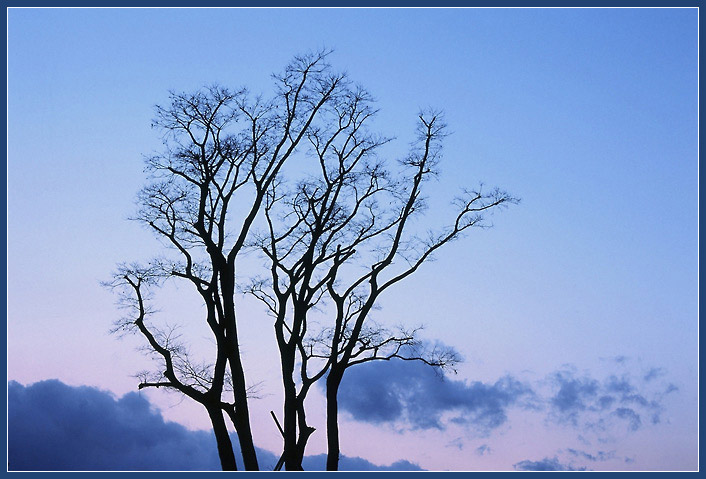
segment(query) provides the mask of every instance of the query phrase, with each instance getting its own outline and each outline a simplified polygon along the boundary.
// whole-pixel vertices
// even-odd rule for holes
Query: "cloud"
[[[626,373],[619,376],[612,374],[600,380],[586,375],[579,377],[572,369],[565,369],[554,373],[548,378],[553,391],[549,399],[550,409],[550,418],[558,422],[572,425],[585,430],[607,430],[615,425],[616,420],[630,431],[635,431],[644,426],[646,417],[653,424],[661,423],[661,416],[664,411],[664,396],[678,389],[671,384],[665,388],[655,382],[657,371],[664,374],[660,368],[654,368],[646,374],[636,378]]]
[[[339,469],[342,471],[423,471],[418,465],[405,460],[397,461],[388,466],[382,466],[376,465],[360,457],[351,457],[341,456],[339,463]],[[326,469],[326,454],[320,454],[318,455],[305,457],[303,464],[304,470],[318,471]]]
[[[562,413],[566,414],[574,421],[575,413],[587,409],[587,403],[596,397],[598,390],[598,382],[592,379],[576,379],[565,373],[560,372],[555,374],[555,380],[559,388],[557,393],[551,400],[552,405]]]
[[[630,463],[634,462],[632,458],[616,456],[616,451],[597,451],[593,453],[588,452],[571,448],[558,450],[552,457],[546,457],[540,461],[524,460],[513,465],[516,470],[539,471],[580,471],[593,470],[584,465],[587,462],[597,467],[601,466],[597,463],[614,460]]]
[[[492,450],[487,444],[482,444],[484,445],[479,446],[475,451],[477,455],[482,456],[487,454],[491,454]]]
[[[574,367],[567,365],[549,375],[546,380],[528,384],[509,374],[494,382],[464,381],[454,380],[423,364],[396,360],[373,362],[350,369],[342,380],[339,396],[339,408],[356,420],[376,424],[394,424],[413,429],[445,429],[451,424],[461,425],[481,436],[486,436],[507,422],[509,408],[518,407],[542,412],[549,421],[574,427],[582,433],[592,432],[601,435],[623,431],[634,432],[648,424],[660,423],[665,410],[664,397],[678,389],[656,379],[667,374],[660,368],[653,368],[645,373],[631,375],[625,369],[628,359],[620,356],[609,362],[621,371],[598,378],[586,373],[579,374]]]
[[[651,368],[643,377],[644,381],[648,382],[653,380],[665,374],[664,370],[661,368]]]
[[[191,431],[176,423],[165,421],[143,396],[133,391],[118,399],[109,392],[86,386],[73,387],[56,380],[48,380],[25,386],[13,381],[8,383],[8,470],[64,471],[75,470],[127,470],[219,470],[220,466],[214,437],[211,431]],[[343,456],[340,461],[341,470],[421,470],[416,464],[402,460],[387,466],[379,466],[360,458],[351,458]],[[258,459],[263,470],[273,469],[279,457],[271,452],[258,448]],[[311,470],[325,470],[325,455],[305,458],[305,467]]]
[[[357,420],[377,424],[403,421],[417,429],[445,429],[449,422],[468,426],[482,433],[487,433],[505,423],[507,419],[506,410],[532,396],[533,392],[528,386],[510,376],[506,376],[493,383],[456,381],[441,375],[425,364],[394,360],[375,362],[352,368],[344,376],[339,395],[339,407]]]
[[[463,450],[465,445],[464,441],[462,437],[458,437],[448,442],[445,447],[450,448],[455,448],[459,450],[459,451]]]
[[[584,451],[568,448],[567,452],[573,456],[576,457],[588,460],[592,462],[606,461],[615,457],[615,452],[613,451],[607,452],[603,451],[599,451],[595,454],[591,454]]]
[[[679,388],[673,384],[671,382],[666,388],[664,394],[666,395],[673,392],[679,391]]]
[[[640,415],[636,413],[633,409],[627,408],[619,408],[614,411],[614,414],[618,417],[627,420],[629,423],[630,430],[635,431],[641,427],[642,423]]]
[[[585,471],[588,469],[584,467],[575,468],[570,465],[560,463],[557,457],[545,458],[539,461],[524,460],[514,464],[513,466],[516,470],[523,471]]]
[[[70,387],[56,380],[47,380],[25,387],[15,382],[8,383],[8,461],[10,470],[218,470],[219,463],[214,436],[204,431],[190,431],[178,424],[164,421],[160,414],[153,409],[145,398],[136,393],[130,393],[117,400],[111,394],[91,387]]]

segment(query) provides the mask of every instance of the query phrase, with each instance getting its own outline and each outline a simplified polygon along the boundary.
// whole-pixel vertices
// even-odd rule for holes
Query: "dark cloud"
[[[523,471],[586,471],[587,467],[580,467],[576,468],[570,465],[559,462],[557,456],[552,458],[545,458],[539,461],[524,460],[512,465],[516,470]]]
[[[418,465],[405,460],[397,461],[388,466],[379,466],[359,457],[351,457],[341,456],[339,463],[339,469],[342,471],[423,471]],[[304,459],[303,466],[305,470],[318,471],[326,470],[326,454],[320,454],[313,456],[309,456]]]
[[[339,397],[339,407],[357,420],[373,423],[391,423],[397,421],[406,421],[412,428],[429,429],[444,429],[448,422],[470,426],[483,434],[502,425],[507,419],[506,411],[510,407],[533,395],[532,390],[525,384],[509,376],[504,377],[493,383],[456,381],[441,375],[424,364],[395,360],[383,362],[375,362],[349,369],[342,382]]]
[[[191,431],[176,423],[165,421],[143,396],[132,392],[118,399],[110,393],[86,386],[74,387],[66,385],[57,380],[48,380],[25,386],[15,382],[8,382],[8,470],[68,471],[75,470],[146,470],[220,470],[214,435],[209,431]],[[419,466],[403,460],[387,466],[378,466],[360,458],[350,458],[343,456],[340,462],[341,470],[420,470]],[[273,469],[279,456],[258,447],[258,457],[262,470]],[[309,470],[325,470],[325,455],[306,457],[305,464]]]
[[[218,469],[219,462],[214,437],[205,431],[190,431],[178,424],[164,421],[160,414],[153,410],[145,398],[136,393],[130,393],[117,400],[111,394],[91,387],[70,387],[57,380],[48,380],[25,387],[15,382],[8,383],[8,461],[10,470],[207,470]]]

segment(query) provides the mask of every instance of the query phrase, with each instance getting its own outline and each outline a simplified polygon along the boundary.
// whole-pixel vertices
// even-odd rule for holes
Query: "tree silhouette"
[[[138,194],[139,212],[135,219],[146,225],[176,252],[177,259],[158,258],[146,265],[121,265],[107,285],[120,291],[122,304],[133,313],[117,323],[116,330],[136,331],[143,336],[160,361],[164,372],[143,376],[139,387],[164,387],[174,389],[205,406],[213,425],[223,469],[234,470],[236,466],[232,448],[225,427],[223,411],[227,413],[236,430],[246,470],[257,470],[258,464],[251,433],[246,382],[239,346],[235,300],[236,284],[236,260],[242,252],[251,228],[262,208],[263,201],[284,164],[291,159],[322,108],[334,100],[343,77],[331,74],[322,53],[295,58],[276,79],[276,92],[272,100],[250,99],[247,90],[231,91],[218,85],[189,94],[172,93],[170,105],[157,108],[153,125],[164,132],[165,151],[146,160],[151,182]],[[148,321],[152,312],[146,302],[151,288],[159,286],[167,277],[185,281],[196,289],[206,308],[205,320],[216,342],[215,358],[207,365],[194,365],[185,353],[185,345],[175,343],[172,336]],[[232,382],[232,401],[223,400],[224,387]]]
[[[290,187],[282,181],[273,182],[265,201],[265,215],[268,227],[253,243],[270,260],[269,276],[256,278],[246,290],[265,303],[273,317],[282,364],[282,377],[285,388],[284,413],[284,463],[288,470],[300,469],[306,443],[313,430],[307,423],[304,401],[313,384],[326,376],[328,457],[327,470],[338,469],[339,443],[337,396],[340,383],[347,368],[370,361],[396,358],[422,361],[432,367],[452,367],[458,359],[454,351],[443,347],[425,348],[414,330],[393,332],[371,321],[370,316],[383,292],[412,274],[440,248],[457,238],[469,228],[485,226],[484,213],[518,201],[503,191],[465,191],[455,200],[456,210],[450,226],[421,235],[411,227],[412,218],[423,213],[426,204],[421,191],[426,179],[436,173],[445,126],[438,113],[431,112],[420,114],[417,142],[395,175],[375,153],[389,140],[370,133],[366,128],[368,120],[375,114],[370,96],[358,87],[329,104],[323,114],[328,120],[325,127],[310,130],[306,135],[318,170]],[[324,327],[313,333],[309,318],[313,314],[323,319]],[[298,362],[298,382],[294,370]]]
[[[337,469],[339,456],[338,391],[346,369],[364,362],[396,358],[421,361],[436,368],[452,367],[458,359],[452,348],[429,346],[418,337],[419,328],[392,328],[371,318],[384,291],[412,275],[441,248],[474,227],[484,227],[486,214],[518,200],[498,189],[465,191],[457,198],[447,226],[424,232],[414,219],[425,212],[424,184],[436,174],[446,128],[439,113],[426,111],[419,116],[417,138],[408,155],[396,165],[381,158],[381,150],[391,140],[371,132],[368,125],[376,112],[371,95],[326,63],[327,51],[295,57],[282,73],[274,76],[276,88],[272,99],[214,86],[191,93],[171,93],[169,105],[157,108],[153,126],[164,132],[164,152],[147,158],[148,183],[139,194],[136,218],[166,244],[171,253],[145,264],[121,264],[106,285],[116,290],[127,315],[116,323],[115,331],[138,333],[159,365],[156,371],[141,373],[138,388],[162,387],[177,391],[204,406],[211,421],[223,470],[236,470],[236,461],[226,425],[226,416],[236,430],[245,470],[258,470],[248,407],[249,388],[241,358],[235,291],[250,293],[265,303],[272,314],[284,388],[281,467],[301,471],[305,448],[314,428],[307,423],[305,400],[315,382],[326,379],[328,457],[327,469]],[[188,342],[172,328],[159,326],[151,296],[169,279],[189,284],[200,296],[206,312],[193,320],[208,326],[215,343],[213,357],[201,363],[191,358]],[[255,247],[269,262],[263,274],[242,285],[236,281],[236,261]]]

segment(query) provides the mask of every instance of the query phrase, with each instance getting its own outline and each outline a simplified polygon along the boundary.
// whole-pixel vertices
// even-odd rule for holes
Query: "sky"
[[[341,447],[352,468],[391,466],[435,470],[593,469],[598,470],[695,470],[698,465],[698,11],[692,9],[12,9],[8,12],[7,245],[7,358],[9,451],[18,468],[122,468],[95,452],[95,463],[68,464],[73,448],[84,447],[58,419],[39,415],[47,394],[61,394],[67,411],[94,433],[95,412],[75,408],[77,402],[109,410],[120,436],[141,441],[151,432],[121,426],[137,413],[151,429],[167,428],[175,444],[157,445],[153,463],[126,450],[123,469],[158,469],[169,462],[165,450],[197,449],[205,452],[183,469],[211,468],[207,416],[198,406],[165,391],[136,391],[135,373],[149,366],[138,338],[110,335],[111,326],[120,316],[111,293],[100,286],[119,262],[148,259],[163,252],[161,243],[128,217],[134,214],[136,193],[145,182],[143,157],[161,148],[160,133],[150,128],[155,105],[166,102],[169,90],[190,91],[215,83],[265,94],[272,93],[271,73],[281,71],[294,55],[323,48],[334,49],[329,61],[372,92],[380,109],[375,125],[383,134],[396,137],[390,154],[406,150],[420,108],[441,108],[452,133],[445,141],[441,175],[428,189],[433,212],[425,221],[437,225],[455,191],[481,182],[508,190],[522,202],[492,217],[493,228],[478,230],[449,245],[415,275],[383,298],[375,319],[388,323],[425,324],[424,338],[454,347],[465,358],[457,373],[443,378],[413,364],[377,363],[356,368],[342,382]],[[268,412],[281,410],[278,365],[270,320],[258,303],[239,297],[240,329],[248,380],[259,385],[259,398],[251,401],[254,438],[263,455],[278,455],[282,442]],[[197,297],[186,288],[168,284],[159,297],[165,313],[187,323],[200,315]],[[323,394],[316,388],[309,399],[309,420],[318,430],[310,439],[311,468],[325,451]],[[48,438],[66,447],[66,453],[48,464],[26,455]],[[245,274],[262,266],[248,258],[239,267]],[[195,334],[194,348],[208,348],[208,339]]]

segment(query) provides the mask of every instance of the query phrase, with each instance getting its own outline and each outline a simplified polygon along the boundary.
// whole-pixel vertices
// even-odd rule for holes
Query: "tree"
[[[135,332],[142,335],[161,365],[156,374],[143,374],[138,388],[165,387],[179,392],[203,405],[209,414],[217,441],[223,470],[236,470],[235,459],[223,416],[225,411],[237,433],[245,469],[257,470],[258,464],[252,438],[248,406],[248,391],[239,345],[235,299],[236,287],[236,264],[267,195],[285,163],[293,157],[322,108],[335,99],[344,77],[332,74],[324,61],[325,53],[296,57],[276,78],[276,93],[270,101],[259,97],[250,100],[247,90],[232,91],[215,85],[190,94],[171,93],[169,106],[156,108],[155,126],[164,132],[165,151],[146,160],[151,182],[138,195],[139,211],[135,219],[144,224],[169,245],[173,258],[156,258],[147,265],[121,265],[107,285],[119,291],[122,305],[129,308],[129,315],[116,323],[116,330]],[[151,292],[168,278],[188,282],[198,292],[205,307],[204,319],[215,339],[216,351],[210,361],[199,365],[190,359],[184,342],[176,340],[172,331],[159,328],[151,319],[154,313],[148,303]],[[223,399],[230,384],[232,391],[232,400]]]
[[[422,235],[411,231],[412,218],[424,212],[426,202],[421,194],[425,180],[436,173],[445,126],[437,112],[420,114],[417,142],[396,176],[375,154],[388,140],[370,133],[366,128],[368,121],[375,113],[370,96],[363,89],[355,88],[338,97],[321,114],[328,119],[323,127],[309,129],[307,139],[318,170],[289,188],[281,181],[273,182],[264,208],[268,229],[253,243],[271,262],[268,278],[256,278],[246,290],[265,303],[274,318],[285,389],[284,412],[284,462],[287,469],[300,469],[307,441],[314,429],[307,425],[304,401],[313,384],[326,376],[328,469],[337,470],[339,457],[338,392],[345,371],[350,367],[370,361],[391,359],[418,360],[434,367],[451,367],[458,359],[453,349],[440,347],[426,349],[416,335],[417,330],[393,332],[372,322],[370,316],[384,291],[411,275],[440,248],[457,238],[471,227],[485,226],[484,213],[518,201],[503,191],[465,191],[455,202],[457,209],[450,227]],[[317,313],[328,326],[312,334],[309,317]],[[326,304],[333,306],[327,313],[316,312]],[[293,369],[299,361],[298,388]],[[312,369],[312,360],[319,360]]]
[[[300,470],[307,442],[315,429],[307,424],[305,400],[314,383],[326,378],[328,469],[337,469],[339,452],[337,399],[339,386],[347,368],[370,361],[396,358],[422,361],[433,367],[451,367],[458,358],[450,348],[428,348],[417,336],[418,329],[392,331],[371,318],[383,292],[413,274],[433,253],[472,227],[484,226],[484,213],[517,201],[502,190],[463,192],[449,227],[422,234],[412,220],[426,209],[422,189],[427,179],[435,174],[445,128],[439,115],[430,111],[419,116],[418,141],[396,170],[377,155],[390,139],[370,133],[367,125],[376,112],[370,95],[326,64],[327,51],[296,57],[275,80],[274,98],[252,97],[245,89],[233,91],[215,85],[189,94],[171,92],[169,105],[157,108],[154,126],[164,132],[164,151],[147,159],[149,181],[138,196],[139,211],[135,217],[167,245],[171,253],[143,264],[121,264],[107,286],[116,289],[128,315],[117,322],[115,330],[141,334],[160,368],[140,375],[139,388],[162,387],[176,391],[203,405],[211,419],[223,470],[237,469],[224,413],[236,430],[245,470],[258,470],[248,407],[248,386],[241,356],[236,309],[236,289],[247,291],[266,303],[273,317],[283,385],[283,462],[288,470]],[[208,326],[215,344],[212,358],[196,362],[189,353],[189,344],[171,327],[160,327],[150,297],[168,280],[187,283],[198,293],[206,313],[195,319]],[[270,260],[267,275],[244,285],[236,281],[236,262],[254,246]],[[298,176],[298,181],[288,184],[284,174]],[[321,328],[312,327],[317,316],[325,322]]]

